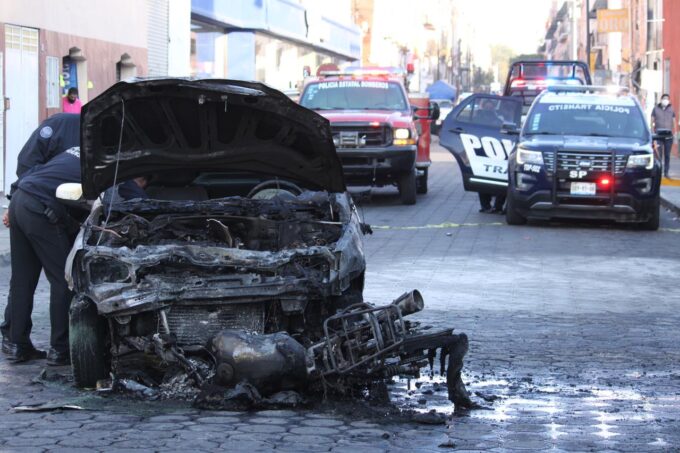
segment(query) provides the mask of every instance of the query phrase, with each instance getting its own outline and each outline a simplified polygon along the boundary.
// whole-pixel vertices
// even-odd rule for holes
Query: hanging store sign
[[[627,9],[599,9],[597,12],[597,31],[601,33],[624,32],[629,32],[629,14]]]

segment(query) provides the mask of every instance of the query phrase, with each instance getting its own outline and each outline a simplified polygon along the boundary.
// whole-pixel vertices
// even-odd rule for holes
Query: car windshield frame
[[[327,81],[323,80],[321,81],[309,83],[305,88],[300,98],[299,102],[302,106],[316,111],[337,110],[373,110],[396,111],[409,111],[410,105],[405,93],[400,83],[390,80],[333,80]],[[313,99],[322,90],[333,90],[337,91],[356,90],[363,90],[365,94],[359,95],[353,95],[354,99],[350,101],[345,91],[344,96],[336,98],[336,101],[343,99],[343,102],[335,102],[335,104],[344,104],[342,105],[330,105],[327,98],[325,105],[312,103]],[[371,105],[367,103],[363,105],[357,103],[356,101],[368,101],[376,96],[365,95],[368,90],[390,91],[390,96],[396,96],[398,93],[399,100],[393,99],[393,104],[377,104]]]
[[[587,98],[575,99],[574,104],[555,98],[546,99],[542,97],[536,101],[529,111],[523,129],[522,134],[526,136],[540,135],[577,136],[585,136],[636,139],[647,143],[651,136],[645,121],[645,117],[638,104],[632,100],[628,103],[615,100]],[[551,118],[550,122],[546,122],[547,117]]]

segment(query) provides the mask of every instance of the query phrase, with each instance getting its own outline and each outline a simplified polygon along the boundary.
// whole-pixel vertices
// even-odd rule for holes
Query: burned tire
[[[423,174],[422,175],[417,177],[416,182],[417,194],[427,194],[428,190],[428,168],[424,168],[423,170]]]
[[[505,215],[506,219],[506,223],[509,225],[523,225],[527,223],[527,219],[517,212],[514,202],[514,198],[511,191],[509,191],[506,200],[506,211]]]
[[[108,325],[105,319],[98,314],[95,304],[87,299],[74,299],[70,309],[69,332],[69,340],[72,369],[75,385],[81,388],[95,388],[97,381],[108,377],[110,369],[110,360],[108,346]]]
[[[660,199],[657,197],[654,204],[650,218],[645,222],[638,224],[638,228],[642,230],[655,231],[659,229],[660,219]]]
[[[399,181],[399,189],[401,197],[402,204],[407,205],[414,205],[416,202],[416,179],[415,172],[411,172],[402,176]]]

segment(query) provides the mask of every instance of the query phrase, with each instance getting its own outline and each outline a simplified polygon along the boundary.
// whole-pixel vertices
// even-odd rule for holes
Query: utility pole
[[[592,71],[591,64],[590,65],[591,59],[591,47],[590,24],[590,0],[586,0],[586,60],[590,72]]]

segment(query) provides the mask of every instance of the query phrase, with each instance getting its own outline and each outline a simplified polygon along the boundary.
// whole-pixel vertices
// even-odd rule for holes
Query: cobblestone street
[[[664,209],[659,232],[640,232],[631,227],[597,223],[533,223],[520,227],[506,226],[503,216],[479,213],[477,195],[463,191],[459,170],[450,155],[437,146],[434,150],[429,193],[419,197],[416,206],[402,206],[395,188],[356,194],[367,223],[372,224],[375,234],[366,237],[367,270],[365,299],[383,305],[409,289],[419,288],[425,299],[425,309],[413,318],[438,327],[450,326],[469,335],[470,346],[463,377],[474,399],[486,408],[453,415],[442,425],[429,425],[370,414],[368,410],[354,413],[328,402],[307,410],[269,410],[249,413],[200,411],[181,401],[143,401],[79,391],[54,373],[68,374],[68,369],[52,369],[46,378],[38,379],[44,364],[12,365],[0,357],[0,451],[164,451],[404,452],[481,451],[680,451],[680,290],[680,221]],[[396,405],[424,412],[433,409],[450,415],[452,410],[440,377],[394,382],[390,388]],[[48,286],[42,280],[34,312],[34,341],[39,347],[48,348]],[[47,402],[79,405],[87,409],[16,413],[12,406]],[[0,300],[6,300],[10,267],[0,267]]]

